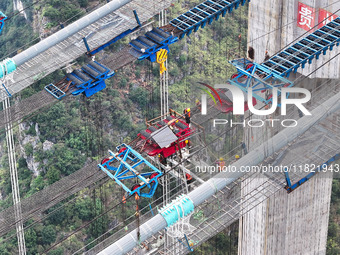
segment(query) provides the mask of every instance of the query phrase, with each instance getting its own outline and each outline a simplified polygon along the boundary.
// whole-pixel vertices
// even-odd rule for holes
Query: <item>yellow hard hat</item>
[[[198,103],[200,101],[197,99],[196,98],[195,103]]]
[[[189,141],[187,140],[185,140],[186,145]]]
[[[222,157],[220,157],[220,161],[223,161],[225,159]]]
[[[235,155],[235,158],[238,159],[241,157],[239,155]]]
[[[187,111],[190,112],[190,108],[187,108]]]

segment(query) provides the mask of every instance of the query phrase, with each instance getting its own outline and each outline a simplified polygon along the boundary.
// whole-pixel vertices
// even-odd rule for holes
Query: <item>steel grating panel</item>
[[[249,185],[260,178],[264,178],[258,173],[252,173],[244,176],[224,189],[195,209],[195,214],[200,214],[204,216],[200,219],[198,219],[193,216],[191,218],[190,223],[195,229],[192,234],[188,235],[188,239],[192,241],[196,245],[200,245],[207,240],[218,233],[223,230],[237,220],[243,215],[250,210],[278,191],[282,189],[282,184],[268,179],[264,180],[256,189],[250,190],[246,190],[244,187]],[[177,239],[172,239],[168,244],[158,250],[154,254],[186,254],[190,252],[187,247],[179,243]],[[138,254],[138,251],[129,254],[129,255]],[[184,238],[181,239],[185,243]]]
[[[212,23],[214,19],[218,20],[220,16],[224,17],[228,11],[230,14],[233,10],[238,8],[241,3],[242,7],[248,0],[232,0],[228,1],[224,0],[208,0],[196,6],[187,12],[170,21],[170,24],[175,27],[181,31],[180,40],[186,35],[190,35],[192,31],[196,32],[200,27],[204,28],[208,24]]]
[[[22,214],[22,221],[25,222],[29,219],[37,216],[41,217],[43,212],[79,191],[91,185],[104,178],[105,174],[100,172],[98,173],[96,166],[99,162],[93,162],[74,173],[45,188],[42,190],[37,192],[28,198],[21,200]],[[12,206],[0,212],[0,236],[2,236],[14,227],[16,222],[15,220],[14,207]]]
[[[319,29],[300,40],[291,46],[278,53],[262,64],[263,66],[280,75],[288,77],[291,72],[296,72],[299,67],[304,68],[307,63],[311,64],[314,58],[318,59],[321,54],[325,55],[328,50],[332,50],[335,45],[339,47],[340,39],[340,17],[335,19],[331,22]]]

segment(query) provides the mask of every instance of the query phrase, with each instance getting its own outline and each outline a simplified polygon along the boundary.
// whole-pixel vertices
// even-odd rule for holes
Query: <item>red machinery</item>
[[[144,130],[139,133],[137,138],[131,143],[134,144],[134,148],[138,148],[140,152],[144,152],[150,156],[155,156],[159,154],[161,158],[167,158],[186,146],[190,144],[189,137],[195,130],[195,128],[189,126],[182,117],[177,118],[173,115],[169,115],[164,119],[154,123],[148,129]]]

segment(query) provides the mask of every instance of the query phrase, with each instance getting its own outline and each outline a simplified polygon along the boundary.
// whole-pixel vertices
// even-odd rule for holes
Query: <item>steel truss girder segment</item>
[[[130,195],[137,194],[141,197],[151,198],[154,194],[158,185],[158,178],[163,175],[163,173],[128,145],[124,144],[117,147],[117,154],[109,150],[110,158],[103,160],[101,164],[97,166],[119,185]],[[135,179],[140,181],[138,188],[133,188],[131,189],[124,184],[124,181]],[[150,171],[144,172],[140,172],[146,167],[150,168]],[[148,192],[144,191],[148,188]]]
[[[325,168],[327,171],[327,167],[333,162],[340,159],[340,153],[338,153],[330,159],[321,165],[319,166],[314,170],[309,173],[309,174],[302,178],[300,180],[293,184],[291,184],[291,180],[289,174],[289,173],[286,169],[285,174],[286,182],[287,184],[285,188],[287,191],[289,193],[293,191],[304,183],[306,182],[318,173],[322,171],[325,171]]]
[[[261,65],[282,76],[288,77],[292,71],[293,72],[296,73],[299,67],[304,68],[307,62],[311,64],[314,57],[318,60],[321,53],[326,56],[327,49],[332,50],[335,45],[339,47],[340,41],[340,17],[339,17],[312,33],[303,38],[291,46],[276,54],[268,60]]]
[[[196,6],[187,12],[170,21],[170,24],[175,27],[181,31],[180,38],[181,39],[186,35],[191,35],[192,31],[197,32],[200,27],[204,28],[208,22],[209,26],[215,18],[216,22],[222,14],[222,17],[224,17],[228,11],[230,14],[233,10],[238,8],[241,3],[242,7],[248,0],[208,0]]]
[[[1,32],[4,26],[4,21],[7,20],[7,16],[3,13],[0,11],[0,35],[1,33]]]
[[[271,70],[263,66],[248,60],[244,58],[230,61],[237,69],[238,73],[232,76],[229,82],[233,85],[237,86],[242,90],[247,93],[249,88],[252,88],[253,97],[265,104],[272,103],[272,96],[270,92],[273,88],[277,88],[278,92],[278,96],[280,96],[282,91],[280,90],[284,87],[293,87],[294,83],[283,77],[277,74]],[[264,93],[264,96],[260,95],[259,92]]]

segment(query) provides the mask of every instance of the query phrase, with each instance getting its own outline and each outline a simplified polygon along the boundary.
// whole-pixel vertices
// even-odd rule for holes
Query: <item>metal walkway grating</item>
[[[225,16],[227,12],[231,13],[233,10],[238,8],[241,3],[242,7],[248,0],[232,0],[228,1],[224,0],[208,0],[196,6],[187,12],[170,21],[171,25],[177,28],[181,31],[180,40],[186,35],[191,35],[192,31],[196,32],[200,27],[204,28],[208,22],[210,25],[214,19],[217,20],[219,19],[220,15]]]
[[[200,214],[204,216],[199,219],[193,216],[189,223],[197,229],[191,234],[187,237],[198,246],[236,221],[247,212],[268,198],[274,195],[278,191],[282,189],[283,182],[279,182],[263,178],[260,173],[252,173],[244,176],[217,193],[211,198],[195,209],[195,214]],[[185,254],[189,253],[188,248],[179,243],[177,239],[173,239],[170,243],[159,249],[153,254]],[[254,182],[260,178],[264,181],[254,189],[245,189]]]
[[[292,71],[295,73],[299,67],[304,68],[307,63],[311,65],[313,58],[319,59],[321,52],[324,56],[329,48],[331,51],[335,45],[339,47],[340,41],[340,17],[335,19],[331,22],[319,29],[305,37],[293,45],[285,49],[279,53],[275,55],[268,60],[263,63],[262,65],[272,71],[282,76],[288,76]]]

